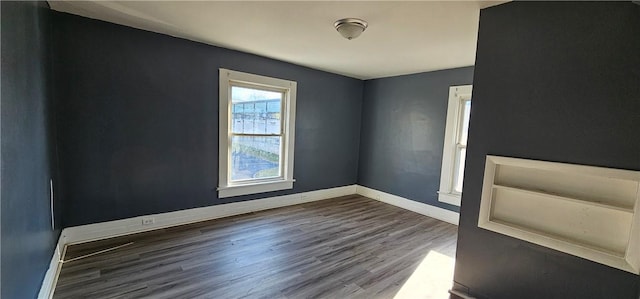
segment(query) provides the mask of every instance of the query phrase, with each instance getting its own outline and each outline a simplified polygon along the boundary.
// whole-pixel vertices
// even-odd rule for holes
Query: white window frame
[[[440,187],[438,193],[438,200],[445,203],[460,206],[461,202],[462,193],[454,190],[454,186],[456,161],[456,151],[458,147],[458,138],[462,128],[463,115],[462,112],[465,101],[470,100],[472,95],[472,85],[463,85],[461,86],[451,86],[449,90],[449,94],[444,144],[442,165],[441,170]]]
[[[296,99],[297,82],[219,68],[219,102],[220,106],[219,115],[219,174],[218,197],[221,198],[281,190],[292,189],[294,181],[293,177]],[[231,92],[231,86],[238,86],[283,92],[282,124],[281,161],[280,167],[282,172],[280,176],[275,178],[231,182],[230,177],[231,137],[231,128],[230,117],[232,109]]]

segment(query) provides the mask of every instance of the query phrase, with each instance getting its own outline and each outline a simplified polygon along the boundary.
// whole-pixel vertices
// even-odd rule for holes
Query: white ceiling
[[[284,1],[280,2],[264,1],[249,2],[243,1],[210,1],[188,2],[145,1],[133,2],[107,1],[48,1],[52,9],[151,31],[184,38],[226,48],[238,50],[361,79],[369,79],[473,65],[475,57],[479,10],[505,1],[428,2],[376,1],[333,2],[329,1]],[[342,38],[333,27],[334,21],[347,17],[354,17],[366,20],[370,25],[361,36],[351,41]]]

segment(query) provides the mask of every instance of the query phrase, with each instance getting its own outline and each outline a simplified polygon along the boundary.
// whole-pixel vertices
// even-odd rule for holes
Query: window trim
[[[449,93],[443,154],[441,170],[440,185],[438,193],[438,200],[445,203],[460,206],[462,193],[454,190],[456,158],[456,151],[458,147],[458,137],[461,132],[461,124],[463,115],[461,110],[463,101],[471,99],[472,93],[472,85],[462,85],[458,86],[450,86]]]
[[[297,82],[292,81],[219,68],[219,168],[218,197],[222,198],[288,189],[292,189],[294,181],[293,176],[295,135],[295,120],[296,102]],[[275,178],[233,182],[229,179],[230,145],[231,132],[230,115],[232,111],[231,92],[231,86],[239,86],[259,88],[283,92],[283,111],[282,138],[281,163],[282,175]]]

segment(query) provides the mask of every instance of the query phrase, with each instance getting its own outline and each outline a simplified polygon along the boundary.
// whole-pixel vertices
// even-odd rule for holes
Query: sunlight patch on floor
[[[444,299],[449,298],[448,290],[452,287],[455,259],[432,250],[427,255],[393,299]]]

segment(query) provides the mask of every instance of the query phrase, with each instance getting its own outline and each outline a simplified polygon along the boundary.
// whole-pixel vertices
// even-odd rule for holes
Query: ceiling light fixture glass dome
[[[345,38],[349,40],[356,38],[363,32],[364,32],[368,25],[366,21],[356,18],[345,18],[335,21],[334,25],[337,31]]]

